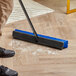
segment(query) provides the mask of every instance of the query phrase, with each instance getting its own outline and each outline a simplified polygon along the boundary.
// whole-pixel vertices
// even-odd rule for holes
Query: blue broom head
[[[46,38],[44,39],[49,39],[61,42],[65,43],[64,44],[63,48],[68,48],[68,40],[61,39],[53,37],[43,35],[39,34],[38,35],[37,33],[38,37]],[[34,33],[33,33],[26,31],[15,29],[16,32],[20,32],[26,34],[33,35],[34,37]]]

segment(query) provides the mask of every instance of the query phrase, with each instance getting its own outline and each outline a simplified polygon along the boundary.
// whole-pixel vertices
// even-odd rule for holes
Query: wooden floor
[[[19,75],[20,76],[76,76],[76,13],[71,14],[67,15],[63,12],[65,12],[64,9],[62,13],[62,8],[65,9],[65,7],[62,7],[57,10],[57,7],[56,10],[54,13],[51,13],[36,17],[32,18],[32,21],[36,29],[39,34],[42,34],[55,37],[62,38],[68,40],[69,40],[69,48],[61,50],[59,50],[43,46],[37,45],[22,41],[16,40],[15,41],[12,37],[12,31],[16,28],[23,30],[30,31],[31,31],[31,29],[27,21],[25,20],[20,21],[6,25],[3,29],[3,35],[4,36],[0,37],[0,46],[3,47],[8,48],[6,49],[11,49],[15,50],[16,54],[13,58],[10,58],[0,59],[0,65],[4,65],[17,71],[18,71]]]

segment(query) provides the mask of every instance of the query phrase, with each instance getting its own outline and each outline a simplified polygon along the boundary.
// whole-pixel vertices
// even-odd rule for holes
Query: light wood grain
[[[53,13],[51,13],[36,17],[32,18],[32,21],[36,29],[39,34],[42,34],[55,37],[61,38],[69,40],[69,48],[61,50],[59,50],[47,47],[34,44],[18,40],[14,40],[12,37],[12,31],[16,28],[23,30],[30,31],[32,32],[30,27],[27,21],[25,20],[20,21],[6,25],[7,26],[3,28],[3,35],[4,36],[0,37],[0,46],[4,47],[8,49],[12,49],[15,50],[16,54],[13,58],[0,59],[0,64],[2,64],[8,66],[8,67],[13,69],[17,71],[18,71],[19,75],[20,76],[76,76],[76,13],[75,13],[68,15],[67,15],[63,13],[62,14],[60,9],[59,11],[57,11]],[[53,52],[56,52],[56,54],[49,54],[46,52],[44,52],[46,50],[47,51],[48,49]],[[35,54],[31,54],[34,52],[38,50],[38,49],[42,49],[43,52],[42,52],[39,52]]]

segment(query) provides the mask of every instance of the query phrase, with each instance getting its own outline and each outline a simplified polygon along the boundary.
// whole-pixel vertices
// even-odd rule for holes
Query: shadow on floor
[[[66,13],[67,1],[68,0],[33,0],[43,5],[55,10],[62,13],[62,12],[65,13]]]

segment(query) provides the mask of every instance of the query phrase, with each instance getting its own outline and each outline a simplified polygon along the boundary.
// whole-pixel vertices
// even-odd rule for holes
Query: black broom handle
[[[22,0],[19,0],[19,2],[25,14],[30,25],[36,38],[37,40],[38,37],[35,29],[33,25],[29,16],[23,3]]]

